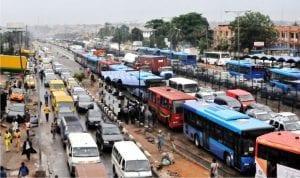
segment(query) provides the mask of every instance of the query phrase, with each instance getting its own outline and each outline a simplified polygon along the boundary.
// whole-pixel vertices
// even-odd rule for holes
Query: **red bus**
[[[255,156],[256,168],[256,172],[255,177],[258,178],[276,177],[283,178],[291,178],[300,177],[300,163],[299,165],[300,157],[300,138],[299,140],[300,135],[298,134],[286,131],[280,132],[273,132],[257,137],[256,141]]]
[[[228,90],[226,91],[226,95],[234,98],[238,100],[241,104],[243,109],[244,109],[249,105],[256,102],[254,98],[251,93],[248,92],[244,90],[239,89],[236,89],[232,90]]]
[[[150,110],[156,113],[157,119],[166,124],[171,128],[179,128],[183,126],[183,105],[186,100],[194,100],[197,98],[172,88],[168,87],[150,87],[149,90],[148,104],[150,108]]]
[[[100,60],[98,63],[98,73],[101,74],[101,71],[110,71],[110,65],[122,64],[121,63],[121,62],[116,61],[112,60],[108,60],[107,59],[103,60]]]

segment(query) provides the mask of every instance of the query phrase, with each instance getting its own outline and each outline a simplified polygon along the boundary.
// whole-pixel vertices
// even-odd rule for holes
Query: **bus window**
[[[150,92],[150,102],[151,100],[154,104],[156,101],[156,94],[152,92]]]
[[[173,101],[173,112],[174,114],[178,114],[183,113],[183,105],[184,101]]]
[[[161,97],[160,104],[163,108],[168,108],[166,109],[170,108],[169,105],[169,100],[163,97]]]
[[[244,139],[243,142],[243,155],[246,156],[254,156],[254,150],[255,142],[252,140],[248,139]]]

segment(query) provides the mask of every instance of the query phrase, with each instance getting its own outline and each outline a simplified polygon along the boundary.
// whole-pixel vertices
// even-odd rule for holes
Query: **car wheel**
[[[200,141],[198,135],[196,135],[195,134],[194,139],[195,146],[199,148],[200,146]]]
[[[113,177],[116,178],[118,177],[116,173],[115,166],[113,164]]]
[[[231,165],[231,158],[229,154],[227,153],[225,153],[225,161],[226,165],[230,167]]]

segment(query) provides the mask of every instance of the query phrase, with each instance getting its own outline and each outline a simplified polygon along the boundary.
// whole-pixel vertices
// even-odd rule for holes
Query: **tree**
[[[113,26],[109,23],[105,23],[104,27],[102,29],[101,27],[97,35],[102,39],[104,39],[104,38],[109,36],[113,36],[113,35],[115,31],[115,27]]]
[[[122,25],[122,26],[118,28],[118,27],[115,29],[112,40],[114,42],[118,42],[123,43],[128,41],[130,37],[129,28],[128,26],[124,25]]]
[[[237,49],[238,27],[238,17],[240,22],[239,24],[240,30],[240,44],[241,50],[245,48],[253,49],[252,48],[255,41],[263,41],[265,44],[265,46],[269,46],[271,44],[276,41],[276,33],[274,29],[274,25],[269,16],[261,14],[260,12],[253,12],[249,11],[251,12],[246,12],[244,16],[236,17],[235,20],[230,23],[230,28],[234,33],[233,41],[234,49],[238,50]]]
[[[133,28],[131,31],[131,40],[134,41],[143,41],[143,36],[142,31],[138,28]]]
[[[173,46],[176,46],[179,41],[184,41],[189,43],[193,46],[204,46],[201,44],[205,44],[207,43],[207,39],[208,29],[209,25],[207,19],[200,14],[199,13],[191,12],[193,13],[184,14],[177,17],[174,17],[171,21],[171,27],[170,31],[171,31],[170,35]]]
[[[149,42],[150,47],[154,47],[155,45],[155,43],[158,48],[165,48],[166,46],[164,39],[167,38],[169,34],[170,24],[169,22],[166,22],[161,19],[153,19],[153,20],[146,22],[146,23],[145,27],[153,30],[152,34],[150,37],[150,44]],[[146,42],[145,44],[147,44]]]

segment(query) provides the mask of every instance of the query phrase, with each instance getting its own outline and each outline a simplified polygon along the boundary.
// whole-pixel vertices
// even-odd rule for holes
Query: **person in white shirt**
[[[215,158],[213,158],[213,160],[211,164],[210,177],[213,178],[217,178],[218,176],[218,167],[219,167],[218,163],[217,163]]]

